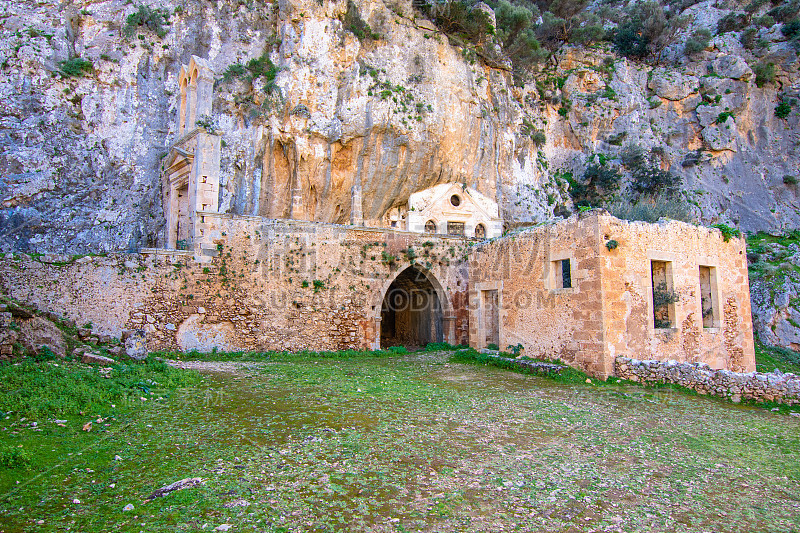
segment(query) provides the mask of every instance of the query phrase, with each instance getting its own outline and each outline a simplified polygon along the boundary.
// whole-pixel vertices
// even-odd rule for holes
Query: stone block
[[[134,360],[145,360],[148,354],[145,331],[141,329],[134,330],[127,330],[123,332],[122,340],[125,350],[125,354],[130,358]]]
[[[98,364],[104,366],[108,366],[116,363],[116,360],[94,353],[84,353],[81,358],[81,362],[87,364]]]

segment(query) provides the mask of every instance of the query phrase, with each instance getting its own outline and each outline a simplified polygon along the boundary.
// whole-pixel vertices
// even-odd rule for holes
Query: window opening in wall
[[[652,296],[654,328],[674,328],[674,303],[678,301],[679,295],[673,290],[671,262],[663,261],[651,261]]]
[[[570,259],[564,259],[562,260],[553,261],[552,268],[554,276],[554,282],[553,286],[555,289],[568,288],[572,288],[571,269]]]
[[[462,222],[447,222],[447,233],[452,235],[465,236],[465,224]]]
[[[461,202],[460,196],[456,195],[452,195],[450,199],[451,205],[455,207],[456,207],[460,206]]]
[[[435,234],[437,230],[436,223],[432,220],[428,220],[425,224],[425,233]]]
[[[703,328],[711,328],[718,327],[718,314],[716,302],[714,296],[714,288],[716,285],[716,268],[702,265],[699,268],[699,275],[701,302],[701,307],[703,323]]]
[[[475,238],[477,239],[481,239],[481,240],[486,238],[486,230],[484,225],[482,224],[477,224],[475,228]]]

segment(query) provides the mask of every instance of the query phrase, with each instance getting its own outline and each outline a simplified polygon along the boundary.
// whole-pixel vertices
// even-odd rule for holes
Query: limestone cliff
[[[617,57],[608,43],[587,48],[566,45],[553,55],[524,87],[516,86],[506,65],[477,59],[414,11],[410,2],[383,0],[347,2],[283,0],[276,3],[190,0],[154,2],[144,14],[138,6],[115,0],[76,3],[44,1],[35,4],[4,2],[0,30],[0,194],[0,247],[4,250],[91,252],[132,249],[163,242],[160,163],[177,132],[178,70],[193,55],[206,59],[219,76],[212,112],[201,124],[223,134],[222,207],[235,214],[289,217],[293,191],[299,192],[303,203],[299,218],[331,222],[349,221],[351,186],[362,186],[364,220],[376,222],[415,192],[444,182],[462,182],[497,200],[508,223],[550,218],[557,206],[570,204],[563,169],[579,174],[593,152],[614,159],[626,143],[656,149],[660,166],[684,177],[684,185],[703,220],[737,223],[744,229],[773,229],[799,226],[798,201],[794,185],[783,178],[800,174],[797,108],[781,119],[774,112],[779,102],[798,96],[797,54],[778,30],[763,33],[768,50],[758,57],[742,47],[736,34],[724,33],[688,59],[668,48],[660,68]],[[691,20],[685,35],[699,24],[712,26],[726,13],[707,0],[684,11]],[[757,86],[751,65],[768,60],[777,67],[775,81]],[[530,134],[540,129],[545,139]]]

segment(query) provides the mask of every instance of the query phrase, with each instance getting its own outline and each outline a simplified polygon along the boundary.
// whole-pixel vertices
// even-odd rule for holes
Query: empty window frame
[[[651,265],[652,295],[652,301],[654,328],[661,329],[675,327],[675,310],[674,305],[678,300],[678,294],[673,290],[672,275],[672,263],[668,261],[664,261],[652,260]]]
[[[552,269],[554,281],[553,288],[556,289],[572,288],[571,263],[570,259],[567,258],[562,260],[552,261]]]
[[[717,281],[716,276],[716,268],[709,266],[699,265],[699,276],[701,303],[701,309],[703,325],[704,328],[712,328],[719,327],[719,312],[716,294]]]

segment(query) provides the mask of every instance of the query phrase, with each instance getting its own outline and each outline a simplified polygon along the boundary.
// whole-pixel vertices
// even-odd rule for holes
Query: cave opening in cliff
[[[387,290],[383,300],[381,312],[381,333],[380,346],[384,349],[394,346],[403,346],[409,349],[416,349],[432,342],[444,342],[442,305],[439,294],[427,274],[417,266],[410,266],[398,275]]]

